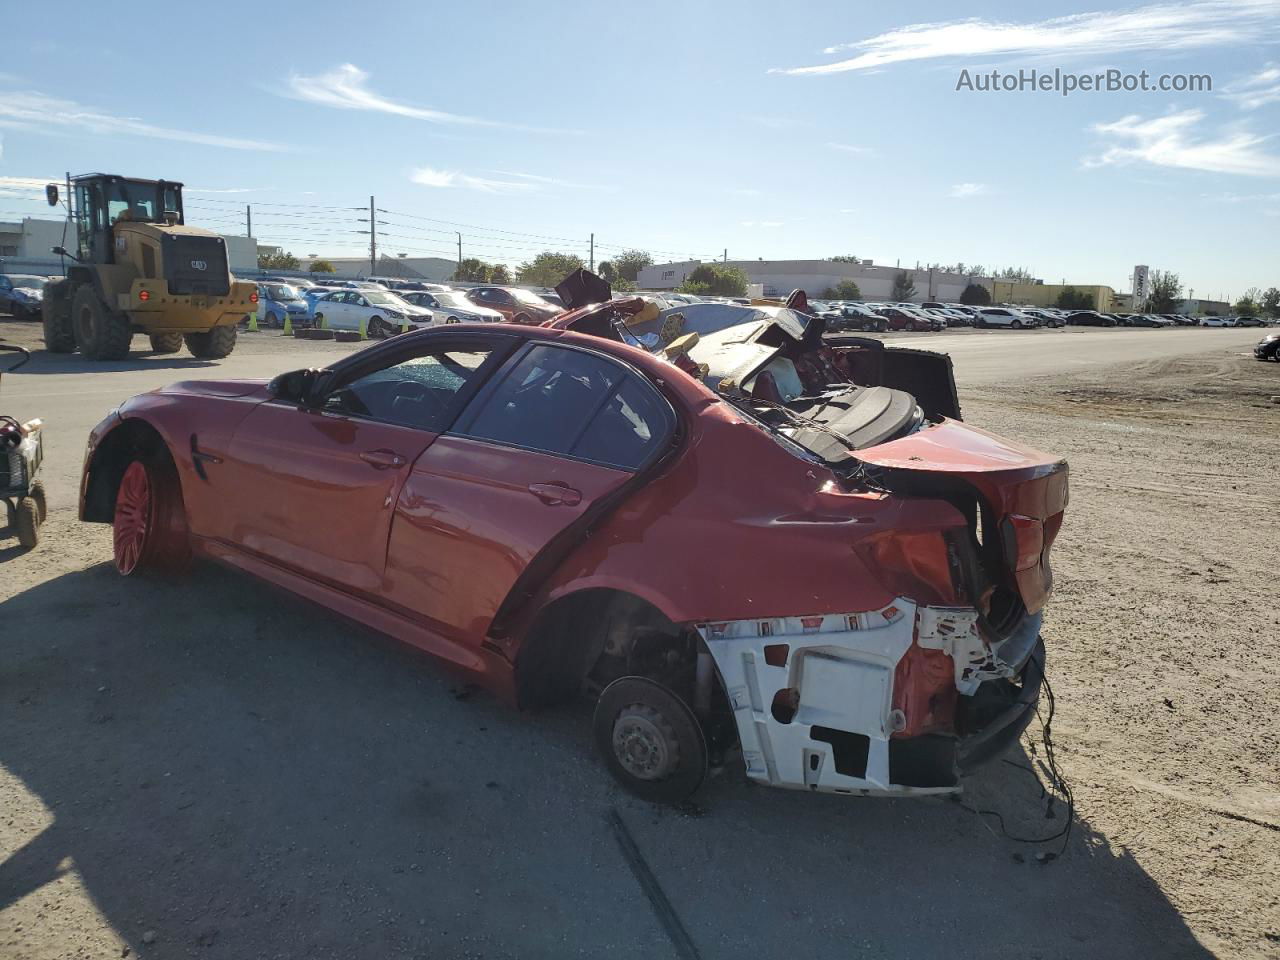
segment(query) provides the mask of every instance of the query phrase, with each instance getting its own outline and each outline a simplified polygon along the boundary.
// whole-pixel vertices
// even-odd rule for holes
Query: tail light
[[[138,297],[139,300],[145,302],[150,300],[151,295],[148,290],[143,289],[139,292]]]
[[[257,303],[259,300],[259,296],[256,291],[249,294],[249,301],[252,303]]]

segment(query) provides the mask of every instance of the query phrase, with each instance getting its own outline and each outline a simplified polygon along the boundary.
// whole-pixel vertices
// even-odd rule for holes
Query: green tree
[[[700,265],[688,274],[680,288],[680,292],[702,295],[734,297],[746,296],[748,277],[742,269],[713,263]]]
[[[1275,287],[1271,287],[1263,294],[1261,303],[1263,311],[1270,316],[1274,318],[1280,315],[1280,290]]]
[[[1017,282],[1030,282],[1035,278],[1027,268],[1019,267],[1007,267],[1002,269],[995,274],[995,278],[1005,280]]]
[[[599,262],[596,266],[595,273],[611,285],[618,279],[618,275],[617,270],[611,261],[606,260]]]
[[[279,253],[259,253],[258,258],[259,269],[268,270],[295,270],[299,268],[300,264],[298,259],[290,253],[283,251]]]
[[[1256,287],[1248,289],[1236,302],[1232,307],[1237,315],[1250,317],[1257,316],[1261,309],[1262,291]]]
[[[536,256],[532,261],[522,264],[518,269],[516,275],[519,282],[531,285],[553,287],[574,271],[584,266],[583,260],[575,255],[544,251]]]
[[[458,263],[451,279],[459,281],[484,283],[489,281],[492,268],[489,264],[475,258],[465,258]]]
[[[620,277],[611,283],[611,287],[614,292],[632,292],[637,290],[637,283]]]
[[[1145,312],[1157,314],[1161,314],[1173,312],[1181,298],[1182,287],[1178,274],[1168,271],[1152,270],[1150,276],[1150,292],[1145,307]]]
[[[309,271],[313,273],[318,273],[331,274],[336,273],[336,269],[330,261],[323,259],[316,259],[310,264]]]
[[[832,300],[860,300],[862,295],[857,283],[851,280],[843,280],[833,287],[827,288],[823,293],[821,299]]]
[[[511,277],[508,267],[504,264],[496,264],[491,267],[489,273],[488,282],[495,284],[507,284],[511,282]]]
[[[851,263],[856,264],[861,262],[857,256],[851,255],[839,255],[828,258],[828,262],[843,263]]]
[[[1061,309],[1068,310],[1090,310],[1094,308],[1093,300],[1087,293],[1069,286],[1061,291],[1056,301],[1056,306]]]
[[[982,285],[975,283],[970,283],[965,287],[960,296],[960,303],[965,305],[980,306],[990,305],[991,301],[991,296],[989,291]]]
[[[911,274],[905,270],[901,270],[895,275],[891,292],[891,299],[895,301],[910,301],[917,293]]]
[[[613,258],[612,264],[619,277],[633,282],[637,281],[639,272],[644,267],[651,266],[654,262],[652,256],[647,252],[639,250],[627,250]]]

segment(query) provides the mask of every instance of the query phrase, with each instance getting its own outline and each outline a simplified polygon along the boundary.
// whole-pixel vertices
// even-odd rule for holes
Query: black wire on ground
[[[1043,765],[1050,785],[1057,793],[1066,807],[1065,823],[1058,831],[1042,837],[1027,837],[1015,835],[1008,830],[1003,815],[997,811],[972,807],[960,802],[961,808],[980,817],[994,817],[998,824],[1000,835],[1009,840],[1020,843],[1037,844],[1048,843],[1061,838],[1062,842],[1057,852],[1045,856],[1051,859],[1062,855],[1068,845],[1074,821],[1074,797],[1057,764],[1051,729],[1056,704],[1051,685],[1046,674],[1041,674],[1047,708],[1047,716],[1041,713],[1040,704],[1036,705],[1036,715],[1041,724],[1041,739],[1044,755]],[[1045,819],[1053,819],[1057,815],[1054,808],[1059,798],[1047,790],[1034,769],[1030,766],[1005,759],[1005,763],[1030,773],[1041,787],[1042,796],[1047,796]],[[1034,741],[1031,748],[1034,754]]]

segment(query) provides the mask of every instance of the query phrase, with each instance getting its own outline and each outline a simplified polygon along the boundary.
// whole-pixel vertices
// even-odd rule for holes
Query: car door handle
[[[548,505],[566,505],[571,506],[579,504],[582,498],[581,492],[562,484],[556,483],[533,483],[528,486],[529,492]]]
[[[385,469],[403,466],[406,462],[404,457],[392,451],[384,449],[366,451],[359,454],[360,458],[378,469]]]

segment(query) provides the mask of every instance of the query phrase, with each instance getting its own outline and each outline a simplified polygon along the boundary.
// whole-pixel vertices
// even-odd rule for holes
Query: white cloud
[[[1137,115],[1129,115],[1111,123],[1094,125],[1093,131],[1114,142],[1100,155],[1084,158],[1085,167],[1098,167],[1139,162],[1166,167],[1253,176],[1280,176],[1280,155],[1269,153],[1262,146],[1268,138],[1241,130],[1223,134],[1214,139],[1196,139],[1194,129],[1204,117],[1203,111],[1191,109],[1167,114],[1158,118],[1145,119]]]
[[[103,136],[126,135],[241,150],[274,151],[285,150],[283,146],[267,142],[156,126],[137,118],[118,116],[73,102],[35,92],[6,90],[0,92],[0,127],[59,133],[78,131]]]
[[[1228,87],[1224,94],[1226,98],[1239,104],[1243,109],[1252,110],[1273,103],[1280,102],[1280,66],[1269,65],[1263,70],[1241,82]]]
[[[827,146],[832,149],[853,154],[859,154],[863,155],[873,153],[872,148],[862,146],[837,143],[828,143]]]
[[[950,189],[949,196],[953,198],[967,198],[981,195],[987,193],[989,188],[986,184],[969,182],[954,184]]]
[[[0,199],[16,199],[44,201],[46,185],[52,183],[59,185],[60,190],[63,190],[64,178],[56,175],[48,178],[42,178],[7,176],[0,176]]]
[[[582,190],[608,190],[613,188],[597,184],[586,184],[550,177],[521,172],[497,170],[491,172],[500,176],[513,178],[536,185]]]
[[[454,171],[449,171],[426,167],[414,169],[410,177],[411,181],[420,185],[436,188],[462,188],[488,193],[508,193],[529,192],[537,190],[537,185],[526,181],[499,180],[474,176]]]
[[[291,75],[286,82],[286,95],[296,99],[340,109],[380,112],[439,124],[514,129],[529,132],[562,133],[567,132],[500,122],[402,103],[371,90],[368,85],[369,73],[350,63],[344,63],[327,72],[311,76]]]
[[[855,50],[857,55],[835,62],[772,71],[789,75],[826,74],[873,69],[896,63],[944,58],[1032,55],[1083,56],[1142,50],[1164,51],[1245,43],[1254,44],[1275,33],[1280,22],[1280,0],[1202,0],[1190,3],[1162,3],[1129,10],[1099,11],[1024,23],[971,19],[910,25],[860,41],[828,47],[823,52],[831,55]]]
[[[740,225],[745,228],[775,228],[782,227],[786,221],[776,220],[757,221],[751,220],[741,221]]]

